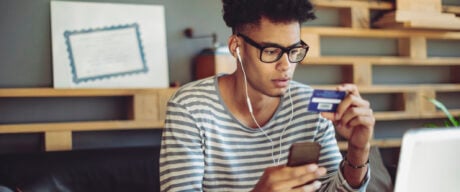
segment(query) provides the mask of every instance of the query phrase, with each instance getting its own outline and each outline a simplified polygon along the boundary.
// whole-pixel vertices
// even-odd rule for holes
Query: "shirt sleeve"
[[[165,126],[162,134],[162,138],[160,158],[160,179],[161,191],[202,191],[202,184],[204,172],[204,159],[202,147],[202,136],[200,130],[191,114],[187,111],[185,107],[170,101],[168,103],[165,122]]]

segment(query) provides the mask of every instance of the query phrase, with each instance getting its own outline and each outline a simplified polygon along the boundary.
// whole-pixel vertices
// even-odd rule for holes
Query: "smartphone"
[[[317,163],[319,159],[321,146],[319,143],[315,142],[297,142],[299,143],[295,143],[290,146],[288,159],[287,166],[298,166],[313,163]]]

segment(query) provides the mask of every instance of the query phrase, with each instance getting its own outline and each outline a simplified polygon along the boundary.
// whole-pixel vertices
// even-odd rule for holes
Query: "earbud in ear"
[[[240,63],[241,65],[242,63],[242,59],[241,59],[239,47],[236,47],[236,50],[237,58]]]

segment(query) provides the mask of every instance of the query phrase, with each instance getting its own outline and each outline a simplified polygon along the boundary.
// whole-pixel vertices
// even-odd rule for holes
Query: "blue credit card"
[[[346,94],[346,92],[345,91],[325,90],[321,90],[315,89],[310,99],[310,102],[308,106],[308,111],[315,112],[334,112],[336,111],[339,104],[344,98]]]

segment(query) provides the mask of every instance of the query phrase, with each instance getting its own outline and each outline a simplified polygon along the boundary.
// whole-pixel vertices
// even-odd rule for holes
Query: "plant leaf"
[[[450,121],[444,121],[445,128],[446,127],[451,127],[452,125],[448,122]]]
[[[445,115],[446,115],[453,126],[459,126],[459,124],[449,111],[447,109],[444,104],[435,99],[431,98],[428,98],[428,100],[432,103],[438,108],[443,111]]]
[[[435,128],[439,127],[439,126],[433,123],[429,123],[425,124],[425,127],[430,128]]]

